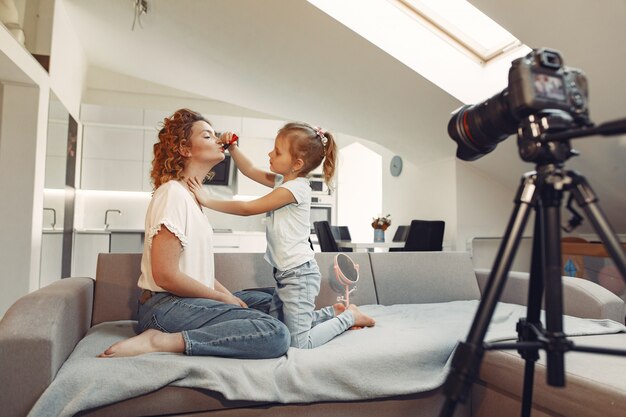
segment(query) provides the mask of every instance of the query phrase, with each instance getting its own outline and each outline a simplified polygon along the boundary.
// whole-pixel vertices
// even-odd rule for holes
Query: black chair
[[[351,237],[348,226],[332,226],[331,224],[330,228],[335,241],[344,241],[351,242]],[[339,248],[339,251],[346,252],[351,252],[354,251],[350,248]]]
[[[406,242],[408,234],[410,227],[409,225],[400,225],[396,230],[396,231],[392,240],[394,242]],[[389,250],[390,252],[399,251],[404,251],[404,248],[390,248]]]
[[[423,220],[412,220],[403,251],[442,251],[443,238],[445,227],[445,222],[440,220],[429,221]]]
[[[339,252],[339,249],[335,240],[332,233],[331,228],[328,221],[318,221],[313,223],[314,229],[316,235],[322,252]]]
[[[340,236],[339,240],[348,241],[352,242],[350,241],[352,240],[348,226],[338,226],[339,230],[339,234]]]

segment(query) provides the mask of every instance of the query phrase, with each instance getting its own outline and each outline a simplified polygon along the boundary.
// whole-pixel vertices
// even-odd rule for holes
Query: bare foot
[[[142,333],[131,338],[115,343],[98,356],[99,358],[122,357],[135,356],[140,354],[152,352],[175,352],[179,353],[184,351],[184,341],[181,333],[175,333],[171,334],[162,332],[155,329],[148,329]]]
[[[334,304],[333,305],[334,313],[335,317],[339,315],[345,311],[346,309],[345,305],[342,303],[336,303]]]
[[[358,309],[356,305],[350,304],[348,308],[353,314],[355,321],[354,328],[371,327],[375,325],[375,320],[371,317],[363,313]]]

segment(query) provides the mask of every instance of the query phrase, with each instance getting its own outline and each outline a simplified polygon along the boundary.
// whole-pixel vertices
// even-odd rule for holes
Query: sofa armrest
[[[625,316],[625,306],[623,300],[605,288],[591,281],[572,277],[562,277],[563,289],[563,313],[571,316],[598,319],[610,319],[624,324]],[[499,301],[516,304],[527,305],[529,273],[511,271],[508,276],[505,288]],[[476,269],[475,271],[480,289],[482,294],[487,282],[490,270],[486,269]]]
[[[0,374],[10,378],[0,391],[0,407],[3,416],[25,416],[56,375],[59,369],[90,327],[92,310],[94,281],[90,278],[66,278],[31,293],[17,300],[9,309],[0,322]]]

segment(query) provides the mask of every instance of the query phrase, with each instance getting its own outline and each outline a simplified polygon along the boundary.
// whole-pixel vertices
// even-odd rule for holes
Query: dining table
[[[336,243],[339,248],[349,248],[356,252],[363,251],[372,252],[378,249],[381,251],[387,251],[391,248],[403,248],[406,242],[375,242],[371,241],[365,242],[366,241],[360,242],[341,240],[337,240]]]

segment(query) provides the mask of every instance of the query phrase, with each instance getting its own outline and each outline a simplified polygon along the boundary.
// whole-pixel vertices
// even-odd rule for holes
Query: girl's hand
[[[210,196],[208,192],[204,188],[201,183],[197,178],[194,177],[187,179],[187,184],[190,190],[195,196],[199,203],[203,206],[208,207],[209,202],[210,200]]]
[[[238,146],[238,136],[233,132],[228,131],[230,132],[225,132],[220,135],[219,141],[222,145],[222,148],[225,150],[229,148],[230,146],[234,145]]]

